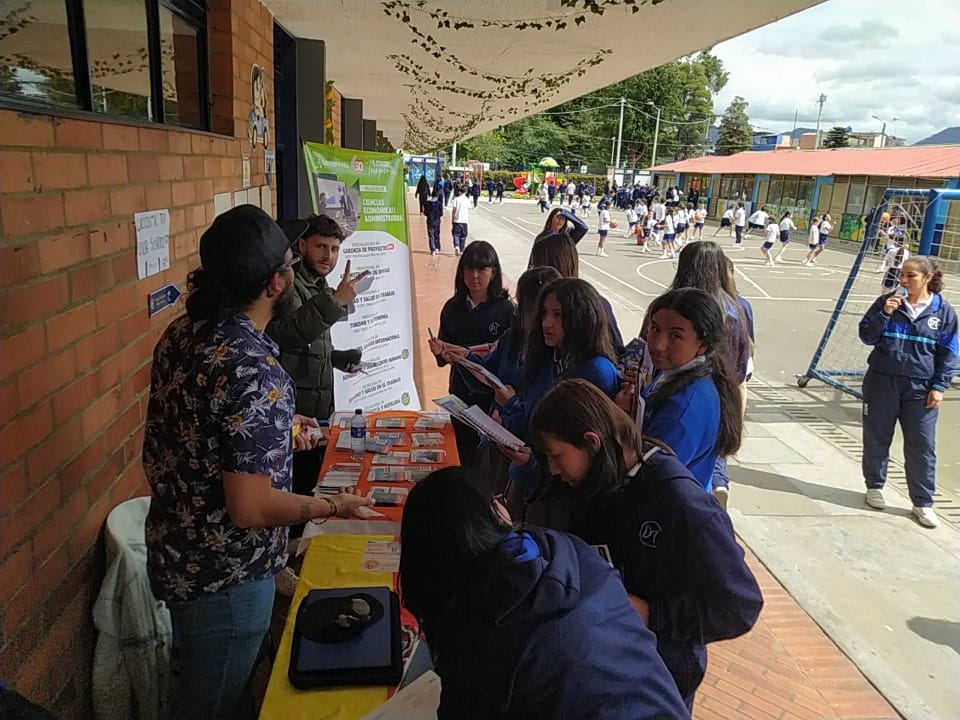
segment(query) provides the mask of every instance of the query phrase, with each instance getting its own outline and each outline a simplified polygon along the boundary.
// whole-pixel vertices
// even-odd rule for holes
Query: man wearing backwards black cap
[[[172,321],[155,348],[142,461],[153,494],[146,525],[149,577],[154,594],[168,604],[182,666],[178,705],[186,716],[200,718],[232,717],[269,625],[274,596],[274,575],[283,568],[288,526],[333,515],[352,516],[370,500],[345,493],[326,500],[290,494],[293,424],[307,419],[294,416],[294,391],[290,378],[277,361],[278,348],[263,330],[272,317],[292,301],[295,259],[283,230],[265,213],[253,205],[242,205],[219,216],[200,238],[201,267],[188,276],[187,314]]]

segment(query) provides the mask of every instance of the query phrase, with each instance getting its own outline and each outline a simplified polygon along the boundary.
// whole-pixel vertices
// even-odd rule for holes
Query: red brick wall
[[[169,282],[184,287],[185,275],[197,265],[198,237],[213,218],[213,194],[241,190],[241,157],[252,157],[252,187],[263,186],[263,147],[251,151],[246,131],[250,102],[250,63],[258,62],[268,77],[268,106],[272,113],[272,15],[255,0],[215,0],[209,18],[215,130],[222,135],[61,118],[0,109],[0,677],[65,718],[89,718],[90,668],[94,636],[90,610],[102,577],[101,527],[109,509],[127,498],[148,493],[139,459],[153,345],[177,310],[149,319],[146,309],[147,293]],[[171,269],[138,282],[135,261],[134,211],[170,208]]]

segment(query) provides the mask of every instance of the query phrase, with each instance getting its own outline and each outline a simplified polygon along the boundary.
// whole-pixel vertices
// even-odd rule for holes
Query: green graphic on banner
[[[351,276],[368,270],[369,276],[358,284],[358,297],[347,309],[346,316],[331,327],[333,345],[339,349],[361,348],[363,352],[360,374],[335,373],[335,406],[337,410],[363,409],[368,412],[389,409],[420,409],[418,395],[413,379],[413,346],[410,267],[402,157],[393,154],[366,152],[306,142],[303,148],[315,213],[328,215],[336,220],[348,235],[341,247],[338,263],[326,280],[335,288],[343,275],[347,261],[351,262]]]

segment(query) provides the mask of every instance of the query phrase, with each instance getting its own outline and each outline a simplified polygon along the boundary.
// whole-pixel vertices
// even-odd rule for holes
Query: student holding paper
[[[599,294],[587,281],[564,277],[544,287],[538,299],[537,323],[529,334],[524,353],[526,362],[523,384],[518,392],[513,388],[496,392],[495,397],[502,408],[500,415],[503,426],[522,439],[527,439],[530,414],[546,392],[562,379],[579,378],[589,381],[611,398],[617,396],[621,377],[614,363],[615,354],[611,344],[609,330]],[[530,491],[536,483],[536,462],[527,449],[516,451],[501,447],[501,451],[511,460],[510,474],[522,489]]]
[[[455,295],[445,303],[441,313],[437,337],[429,339],[429,346],[436,358],[438,366],[443,367],[448,362],[443,353],[452,345],[467,348],[471,346],[496,343],[509,326],[515,309],[514,304],[503,284],[500,262],[494,247],[485,241],[474,241],[468,245],[460,257],[455,278]],[[453,366],[450,376],[449,392],[458,396],[467,404],[488,408],[493,398],[493,391],[474,382],[468,382],[463,371]],[[462,465],[469,465],[475,452],[479,439],[475,431],[454,419],[458,451]]]
[[[571,509],[559,528],[568,530],[588,543],[608,546],[613,566],[618,569],[633,606],[657,637],[657,647],[688,708],[692,710],[695,693],[705,674],[707,659],[706,644],[739,636],[752,629],[763,605],[762,593],[736,541],[729,517],[672,452],[642,437],[634,421],[592,385],[578,379],[562,382],[544,397],[532,415],[530,438],[541,466],[541,494],[565,497]]]
[[[495,349],[484,358],[469,353],[465,348],[451,348],[444,358],[453,363],[463,357],[482,364],[485,369],[497,376],[502,383],[513,388],[522,387],[524,373],[523,350],[524,341],[537,323],[538,296],[541,289],[552,281],[560,279],[560,273],[552,267],[533,267],[524,272],[517,281],[516,291],[517,307],[509,329],[501,336]],[[475,476],[485,478],[487,487],[494,495],[504,491],[507,482],[509,461],[491,442],[484,440],[480,444],[475,457],[475,465],[479,471]],[[493,390],[497,390],[486,378],[468,368],[463,368],[463,372],[469,372],[476,382]],[[494,400],[494,408],[499,408]]]
[[[656,641],[631,606],[620,580],[595,549],[572,536],[549,530],[515,527],[501,505],[479,489],[461,468],[451,467],[431,473],[412,489],[407,500],[401,531],[400,585],[404,604],[418,620],[433,656],[442,687],[437,720],[488,720],[492,718],[562,718],[568,720],[676,719],[690,717],[656,648]]]

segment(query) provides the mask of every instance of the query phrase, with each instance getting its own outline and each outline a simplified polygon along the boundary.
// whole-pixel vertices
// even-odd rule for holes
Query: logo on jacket
[[[658,522],[649,520],[642,523],[639,532],[639,539],[644,546],[655,549],[658,536],[663,529]]]
[[[500,335],[500,327],[501,327],[499,322],[491,322],[488,326],[488,332],[493,335]]]
[[[928,327],[932,330],[937,330],[940,325],[940,318],[936,316],[932,316],[928,318],[927,323]]]

